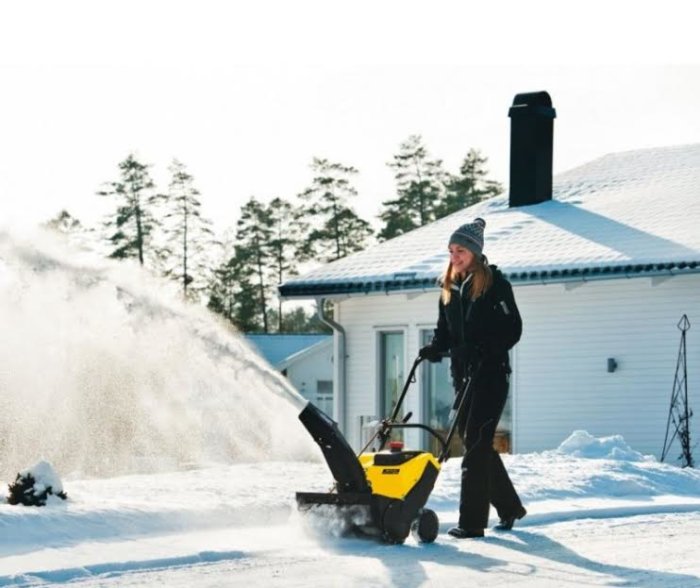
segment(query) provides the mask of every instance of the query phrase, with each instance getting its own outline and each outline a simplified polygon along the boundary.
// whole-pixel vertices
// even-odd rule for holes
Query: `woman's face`
[[[457,244],[449,244],[448,249],[450,256],[450,261],[454,270],[461,275],[466,275],[471,270],[476,256],[469,249]]]

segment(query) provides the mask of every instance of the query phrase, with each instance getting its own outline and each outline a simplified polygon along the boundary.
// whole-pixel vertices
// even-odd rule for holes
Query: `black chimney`
[[[509,195],[509,206],[514,207],[539,203],[552,198],[553,123],[556,116],[549,94],[545,91],[529,93],[517,94],[509,111],[511,122],[510,188]]]

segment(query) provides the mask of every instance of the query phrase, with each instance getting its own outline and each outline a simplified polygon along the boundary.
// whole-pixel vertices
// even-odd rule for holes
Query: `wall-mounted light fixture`
[[[615,372],[618,366],[618,365],[617,361],[613,358],[607,358],[607,373],[611,373]]]

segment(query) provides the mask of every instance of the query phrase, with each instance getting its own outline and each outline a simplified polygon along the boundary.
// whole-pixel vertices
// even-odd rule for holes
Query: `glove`
[[[421,359],[425,359],[433,363],[438,363],[442,361],[442,353],[435,347],[431,343],[421,348],[419,352],[419,356]]]

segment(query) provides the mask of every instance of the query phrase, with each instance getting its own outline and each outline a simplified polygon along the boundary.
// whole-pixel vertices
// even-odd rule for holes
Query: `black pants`
[[[506,401],[509,385],[509,376],[504,373],[492,373],[480,375],[472,388],[459,423],[459,431],[464,443],[465,453],[462,463],[462,473],[459,526],[464,529],[484,529],[488,523],[490,503],[494,506],[500,518],[506,517],[518,511],[522,504],[508,475],[500,456],[493,446],[495,431]]]

